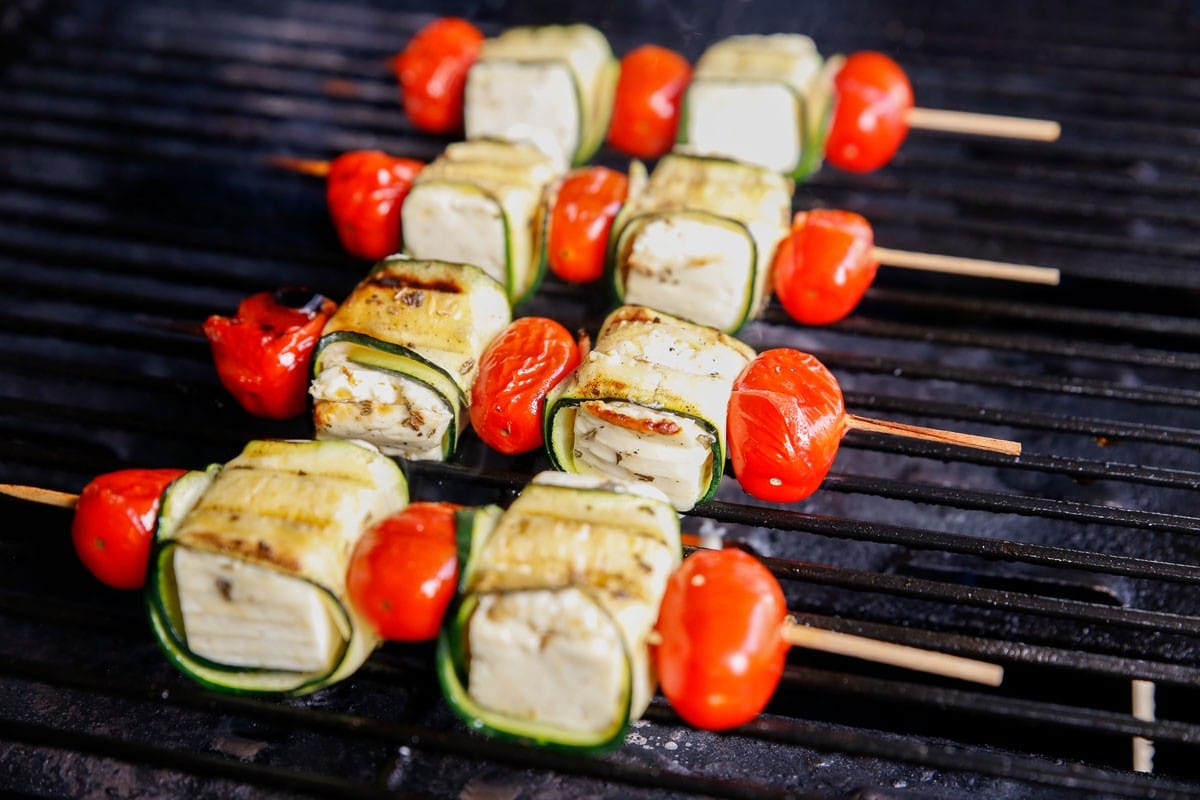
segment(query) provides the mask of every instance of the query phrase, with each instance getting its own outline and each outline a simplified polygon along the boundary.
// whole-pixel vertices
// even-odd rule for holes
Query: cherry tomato
[[[694,552],[670,578],[661,604],[657,626],[662,642],[653,651],[661,688],[674,709],[687,723],[702,729],[721,730],[747,723],[762,711],[779,683],[788,647],[780,632],[788,611],[779,583],[758,560],[739,549]]]
[[[453,133],[462,129],[463,121],[463,94],[467,73],[476,58],[484,36],[475,26],[463,19],[455,17],[444,17],[433,21],[417,32],[404,51],[393,58],[392,65],[400,83],[404,108],[408,117],[417,128],[432,133]]]
[[[742,487],[754,497],[771,502],[792,502],[806,498],[818,488],[832,464],[846,427],[842,393],[836,379],[815,357],[799,351],[782,348],[763,352],[746,367],[734,382],[728,407],[727,431],[732,465]]]
[[[547,393],[580,363],[580,352],[577,344],[567,329],[552,319],[538,317],[524,317],[516,320],[494,339],[481,358],[479,371],[471,393],[470,417],[472,425],[482,440],[497,451],[507,454],[528,452],[543,445],[542,417]]]
[[[834,116],[826,146],[826,158],[838,168],[855,172],[867,172],[877,169],[890,161],[908,132],[908,114],[913,105],[913,92],[908,78],[897,63],[882,53],[866,51],[851,55],[835,78],[837,97]]]
[[[551,214],[548,239],[548,259],[550,268],[558,277],[571,282],[588,282],[596,280],[603,275],[609,234],[615,217],[627,196],[628,181],[625,175],[605,167],[595,166],[574,171],[564,179],[558,191]]]
[[[789,234],[777,248],[772,267],[775,292],[786,312],[798,322],[811,325],[827,324],[843,318],[855,308],[874,279],[879,264],[871,256],[874,243],[872,230],[868,222],[858,214],[839,210],[814,210],[796,214]]]
[[[412,504],[368,530],[356,544],[347,573],[347,589],[354,606],[370,623],[383,638],[394,641],[426,641],[436,637],[445,610],[455,591],[458,571],[454,512],[460,507],[452,504],[424,502]]]
[[[248,413],[259,416],[282,419],[298,415],[305,410],[311,357],[325,323],[335,310],[336,304],[320,295],[299,289],[254,294],[241,301],[235,317],[211,316],[202,326],[210,343],[218,376],[222,384]]]
[[[691,68],[684,56],[665,48],[653,45],[642,45],[622,58],[607,141],[612,147],[626,154],[641,158],[656,158],[670,151],[675,141],[679,122],[682,97],[691,77]]]
[[[101,475],[90,482],[80,494],[72,526],[72,539],[77,555],[90,572],[102,582],[115,588],[132,589],[143,586],[162,493],[167,485],[186,472],[178,469],[131,469]]]
[[[393,157],[379,151],[352,151],[343,154],[331,162],[327,182],[327,204],[343,247],[354,256],[371,260],[378,260],[400,251],[402,243],[401,207],[415,177],[425,164],[417,160]]]

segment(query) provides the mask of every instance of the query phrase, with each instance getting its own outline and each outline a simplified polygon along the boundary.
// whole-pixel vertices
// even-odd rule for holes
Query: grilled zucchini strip
[[[418,174],[401,210],[404,249],[411,257],[475,265],[503,285],[513,306],[527,298],[537,287],[545,272],[545,238],[550,187],[559,173],[550,158],[530,146],[495,141],[479,140],[450,144],[443,153]]]
[[[269,694],[304,694],[345,678],[358,668],[381,641],[348,601],[344,577],[355,542],[370,525],[403,508],[408,502],[407,482],[396,464],[371,447],[349,442],[254,441],[225,466],[187,474],[168,487],[160,510],[147,587],[147,605],[152,628],[167,657],[183,672],[206,686],[230,692]]]
[[[734,378],[755,355],[752,349],[715,329],[697,325],[641,306],[623,306],[608,316],[592,349],[573,374],[558,385],[546,399],[545,438],[552,466],[570,473],[599,475],[648,483],[663,492],[678,510],[685,511],[714,494],[724,470],[726,407]]]
[[[577,24],[564,26],[515,27],[483,43],[478,59],[469,70],[464,95],[464,122],[467,139],[490,138],[532,145],[551,157],[559,171],[587,162],[603,142],[611,111],[619,65],[604,35],[590,26]]]
[[[791,180],[764,168],[720,159],[673,154],[662,158],[643,188],[632,195],[614,229],[609,268],[612,289],[619,302],[649,306],[732,334],[763,311],[771,295],[770,268],[777,242],[787,233],[792,191]]]
[[[699,59],[684,99],[679,135],[679,148],[684,151],[731,158],[803,179],[820,165],[834,96],[832,79],[841,60],[832,59],[828,69],[810,38],[799,34],[732,36],[709,47]]]
[[[537,476],[505,513],[483,509],[470,520],[471,554],[464,567],[461,606],[447,617],[439,641],[439,676],[451,706],[467,721],[498,735],[574,750],[604,750],[620,744],[629,721],[639,717],[649,702],[655,682],[647,646],[668,576],[680,564],[679,520],[661,495],[644,487],[575,476]]]
[[[371,442],[387,453],[413,459],[445,460],[453,454],[465,425],[469,394],[483,350],[512,318],[502,287],[477,268],[468,265],[394,257],[381,262],[353,292],[326,324],[314,358],[314,420],[318,438],[353,438]]]

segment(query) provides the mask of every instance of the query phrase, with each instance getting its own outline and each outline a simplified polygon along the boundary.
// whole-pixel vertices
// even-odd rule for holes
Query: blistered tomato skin
[[[799,351],[781,348],[763,352],[750,363],[735,380],[729,401],[727,429],[731,462],[738,480],[743,489],[756,498],[771,502],[793,502],[804,499],[817,490],[831,467],[846,427],[843,397],[835,377],[813,356]]]
[[[72,526],[72,539],[78,557],[93,575],[108,586],[121,589],[134,589],[144,586],[149,555],[162,493],[171,482],[183,474],[184,470],[168,469],[130,469],[101,475],[90,482],[80,494]]]
[[[653,651],[661,689],[678,715],[691,725],[707,730],[723,730],[749,722],[760,713],[776,690],[785,662],[788,647],[780,632],[787,614],[785,599],[777,581],[757,559],[738,549],[693,552],[670,579],[661,605],[657,627],[662,642]]]
[[[625,200],[628,190],[628,180],[625,175],[610,169],[596,166],[574,171],[564,179],[557,192],[550,220],[548,242],[548,262],[553,273],[567,282],[581,283],[595,281],[603,275],[608,241],[613,221]]]
[[[840,169],[855,172],[868,172],[880,168],[890,161],[907,135],[909,112],[913,106],[913,94],[911,84],[900,66],[885,54],[866,50],[850,56],[835,79],[837,97],[832,125],[826,144],[826,159]]]
[[[311,301],[297,308],[282,303],[276,298],[280,293],[267,292],[249,296],[240,303],[235,317],[211,316],[202,326],[210,343],[217,374],[222,384],[246,411],[257,416],[281,419],[297,416],[306,410],[310,366],[313,352],[325,323],[337,307],[331,300],[309,293]]]
[[[343,248],[356,257],[377,261],[402,250],[401,207],[414,179],[425,164],[417,160],[393,157],[379,151],[353,151],[343,154],[331,162],[327,183],[327,205]]]
[[[874,245],[873,232],[867,220],[855,213],[837,210],[814,210],[796,214],[788,236],[777,247],[772,268],[775,292],[786,312],[796,321],[810,325],[828,324],[841,319],[853,311],[875,278],[878,266],[872,255]]]
[[[691,65],[679,53],[655,45],[643,45],[631,51],[621,59],[619,75],[607,140],[612,147],[626,154],[640,158],[656,158],[670,151],[675,142],[679,123],[682,98],[692,75]]]
[[[447,606],[454,594],[458,576],[455,513],[460,507],[453,504],[424,502],[412,504],[373,527],[361,537],[354,550],[347,574],[347,590],[356,610],[368,620],[382,638],[392,641],[418,642],[435,639]]]
[[[482,33],[468,21],[455,17],[443,17],[435,20],[417,32],[404,51],[391,61],[400,84],[403,104],[407,116],[417,128],[431,133],[442,134],[455,133],[463,128],[463,97],[467,73],[476,59],[484,38]]]
[[[580,363],[579,346],[568,330],[554,320],[538,317],[526,317],[516,320],[491,343],[481,358],[479,373],[473,386],[469,413],[473,428],[483,441],[497,451],[508,454],[529,452],[543,446],[542,420],[546,395]]]

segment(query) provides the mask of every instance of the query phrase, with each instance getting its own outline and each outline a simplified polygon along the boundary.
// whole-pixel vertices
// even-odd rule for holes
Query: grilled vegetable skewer
[[[715,730],[752,719],[776,690],[788,642],[996,685],[1003,672],[993,665],[790,624],[781,589],[761,563],[739,550],[697,552],[680,566],[679,518],[653,487],[554,473],[537,475],[506,512],[494,507],[458,512],[460,556],[455,557],[452,505],[417,503],[392,516],[383,506],[403,507],[406,497],[402,478],[372,451],[349,443],[254,442],[226,467],[185,474],[164,491],[147,606],[162,646],[185,673],[213,688],[264,693],[303,693],[345,676],[365,658],[380,634],[404,640],[427,639],[442,616],[458,571],[463,596],[442,622],[437,668],[450,705],[477,726],[496,733],[570,749],[605,749],[619,744],[628,723],[642,714],[653,692],[657,669],[665,692],[685,721]],[[357,540],[344,583],[335,573],[344,563],[319,535],[274,512],[278,489],[304,482],[300,512],[338,525]],[[44,501],[46,492],[4,485],[0,490]],[[370,507],[383,522],[362,535],[363,512]],[[353,603],[329,604],[330,596],[341,597],[343,584]],[[262,488],[248,506],[248,487]]]
[[[529,296],[540,282],[544,265],[569,282],[589,282],[609,271],[614,293],[622,301],[655,307],[732,333],[763,310],[771,286],[792,318],[806,324],[828,324],[849,315],[870,286],[880,265],[993,279],[1057,285],[1061,277],[1058,269],[876,247],[869,222],[853,212],[819,209],[795,214],[789,231],[784,220],[790,208],[790,184],[765,169],[719,160],[674,155],[663,160],[647,181],[640,167],[631,168],[631,179],[604,167],[583,168],[554,181],[553,173],[504,145],[480,143],[450,147],[428,179],[436,189],[431,199],[423,192],[406,213],[416,229],[409,239],[402,237],[401,210],[421,163],[370,152],[350,152],[330,162],[275,157],[271,163],[311,174],[342,174],[329,190],[329,208],[347,249],[356,255],[380,259],[407,247],[417,257],[476,263],[506,285],[514,303]],[[455,233],[461,225],[479,227],[482,237],[462,237]],[[483,161],[498,158],[514,166],[506,171],[483,166]],[[393,168],[369,168],[379,159],[388,159]]]
[[[586,162],[608,128],[608,141],[619,150],[638,157],[661,157],[676,143],[693,153],[725,156],[803,178],[817,169],[825,156],[837,167],[859,173],[876,169],[890,161],[911,127],[1052,142],[1061,134],[1057,122],[961,112],[913,108],[913,87],[895,61],[876,51],[823,60],[810,37],[797,34],[731,37],[710,45],[692,70],[680,54],[658,47],[639,47],[622,58],[618,69],[606,40],[597,30],[580,25],[514,28],[478,46],[479,32],[460,19],[436,20],[417,34],[397,60],[406,109],[423,106],[432,94],[440,114],[408,113],[416,127],[435,132],[454,131],[459,113],[465,116],[467,137],[492,136],[535,144],[562,165]],[[465,93],[462,110],[451,105]]]

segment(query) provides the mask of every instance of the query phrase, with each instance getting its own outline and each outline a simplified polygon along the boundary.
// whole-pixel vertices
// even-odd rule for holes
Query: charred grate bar
[[[853,411],[1022,440],[1020,460],[855,432],[846,439],[826,488],[792,507],[757,504],[727,479],[718,497],[686,516],[685,527],[762,555],[804,624],[1004,663],[1006,685],[987,691],[848,659],[794,652],[769,713],[739,731],[717,735],[687,729],[659,698],[620,751],[600,759],[574,758],[481,738],[464,729],[439,699],[428,647],[385,646],[352,680],[302,700],[275,702],[218,695],[184,681],[153,646],[139,598],[101,589],[73,560],[67,513],[0,500],[7,522],[0,531],[0,784],[22,795],[416,797],[939,797],[1196,796],[1200,783],[1193,751],[1200,736],[1200,552],[1195,497],[1200,484],[1200,316],[1196,312],[1200,163],[1194,152],[1200,31],[1194,9],[1178,0],[1129,5],[1022,1],[999,8],[928,3],[752,4],[638,3],[628,9],[537,2],[515,10],[463,0],[445,5],[328,0],[99,3],[23,0],[0,12],[0,289],[0,479],[75,492],[95,473],[128,466],[197,466],[231,457],[249,437],[310,435],[307,421],[265,422],[244,415],[218,386],[194,326],[250,292],[300,282],[341,299],[366,268],[341,253],[325,215],[322,185],[266,166],[266,156],[328,157],[351,148],[378,148],[429,160],[445,142],[413,130],[402,117],[386,58],[435,14],[463,13],[491,34],[517,22],[585,20],[605,29],[618,53],[655,41],[695,57],[712,40],[730,32],[807,31],[826,52],[882,48],[910,69],[921,104],[1062,119],[1063,141],[1042,146],[914,133],[891,167],[866,177],[825,170],[797,190],[796,208],[840,205],[868,216],[882,245],[1058,266],[1062,287],[1035,289],[883,271],[856,315],[828,328],[799,329],[776,306],[743,333],[753,347],[793,346],[816,353],[837,373]],[[505,503],[546,462],[541,454],[505,459],[472,438],[454,463],[408,465],[414,497]],[[542,314],[594,332],[607,309],[599,293],[551,280],[519,314]],[[1131,682],[1153,681],[1158,714],[1134,716]],[[1130,771],[1134,738],[1153,741],[1155,775]]]

